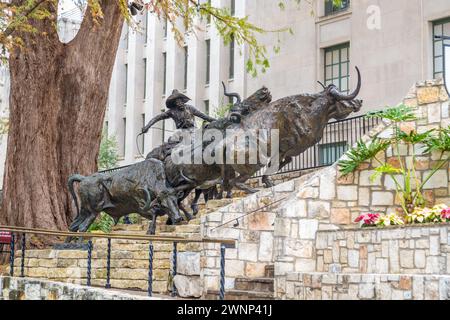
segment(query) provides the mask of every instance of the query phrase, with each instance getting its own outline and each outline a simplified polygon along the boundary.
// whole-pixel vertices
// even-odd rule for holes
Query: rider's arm
[[[165,120],[170,118],[170,117],[167,112],[165,112],[156,116],[152,119],[149,122],[142,130],[142,133],[147,133],[150,128],[155,124],[160,121]]]
[[[209,122],[216,121],[216,119],[209,116],[203,113],[194,107],[192,106],[186,106],[189,108],[193,115],[194,115],[204,120]]]

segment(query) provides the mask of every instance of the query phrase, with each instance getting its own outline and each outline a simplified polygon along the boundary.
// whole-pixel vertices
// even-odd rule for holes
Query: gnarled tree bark
[[[0,222],[4,224],[37,228],[66,230],[76,213],[66,187],[68,176],[74,173],[89,174],[96,170],[103,121],[105,113],[109,86],[124,19],[119,6],[119,1],[102,0],[103,19],[96,24],[88,8],[79,32],[69,44],[60,43],[56,30],[57,0],[44,3],[54,15],[53,19],[37,20],[31,22],[40,32],[19,34],[25,43],[24,48],[18,48],[10,53],[9,65],[11,74],[10,121],[3,191],[4,195],[3,207],[0,216]]]

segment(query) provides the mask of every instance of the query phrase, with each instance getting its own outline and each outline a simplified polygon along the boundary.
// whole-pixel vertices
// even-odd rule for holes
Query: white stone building
[[[327,84],[334,82],[343,90],[352,90],[355,85],[354,66],[358,66],[362,72],[363,86],[360,96],[365,102],[361,113],[398,103],[415,81],[442,77],[442,41],[434,41],[434,35],[450,34],[450,2],[446,0],[374,0],[344,1],[344,8],[333,8],[328,0],[302,1],[300,6],[289,0],[284,11],[279,9],[277,0],[211,0],[213,6],[233,8],[234,14],[241,17],[248,16],[251,21],[267,30],[272,30],[290,27],[293,31],[293,35],[287,32],[279,34],[270,32],[259,36],[260,41],[267,45],[271,66],[265,74],[260,74],[255,78],[245,72],[248,53],[245,47],[225,46],[212,25],[208,25],[207,21],[199,22],[200,29],[205,30],[187,36],[183,47],[175,41],[165,20],[149,14],[135,16],[141,31],[135,31],[125,25],[116,59],[108,102],[108,110],[105,122],[109,135],[117,138],[122,165],[129,164],[141,159],[140,153],[146,154],[170,135],[174,129],[172,121],[157,124],[148,134],[135,141],[143,125],[165,108],[165,98],[175,88],[185,92],[197,108],[213,115],[218,107],[229,102],[223,97],[222,80],[227,84],[229,91],[239,92],[243,96],[249,95],[264,85],[270,89],[274,99],[293,94],[307,92],[318,92],[321,88],[317,81]],[[281,50],[277,55],[271,48],[279,42]],[[70,25],[64,31],[76,31],[77,27]]]
[[[120,153],[123,157],[122,164],[128,164],[140,159],[140,152],[147,153],[161,142],[164,134],[166,139],[172,132],[174,124],[170,120],[157,124],[144,138],[136,139],[143,125],[165,108],[165,98],[175,88],[185,92],[197,108],[212,115],[219,106],[225,104],[221,82],[225,82],[230,90],[248,96],[263,85],[270,89],[274,99],[293,94],[305,92],[318,92],[321,88],[317,81],[322,81],[326,84],[334,82],[343,90],[353,90],[356,81],[354,66],[359,66],[363,79],[363,87],[360,96],[365,101],[361,113],[397,103],[416,81],[442,76],[442,41],[433,41],[434,35],[450,34],[450,2],[446,0],[380,0],[346,1],[343,8],[333,8],[325,0],[313,1],[313,7],[305,1],[299,6],[288,0],[286,10],[279,10],[278,1],[268,0],[212,0],[212,5],[231,8],[236,15],[243,17],[248,15],[251,21],[267,30],[291,27],[294,33],[268,33],[260,36],[260,41],[267,45],[271,66],[267,72],[255,78],[245,72],[245,64],[248,54],[245,47],[225,46],[215,30],[204,21],[198,23],[204,32],[188,35],[184,47],[177,44],[164,20],[151,15],[137,15],[142,32],[129,31],[125,25],[111,85],[106,122],[109,134],[117,137]],[[280,39],[281,53],[275,54],[271,49]]]

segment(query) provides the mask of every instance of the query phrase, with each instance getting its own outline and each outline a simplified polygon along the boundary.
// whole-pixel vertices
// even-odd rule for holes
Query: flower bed
[[[439,204],[431,208],[415,208],[411,213],[407,213],[401,216],[396,213],[385,214],[373,213],[365,213],[359,216],[354,222],[359,223],[362,228],[372,227],[376,227],[397,226],[407,224],[433,224],[446,223],[450,222],[450,207],[444,204]]]

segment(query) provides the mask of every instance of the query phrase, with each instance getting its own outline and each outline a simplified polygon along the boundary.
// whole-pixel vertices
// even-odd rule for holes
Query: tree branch
[[[45,2],[50,1],[48,0],[40,0],[36,2],[35,5],[27,10],[23,11],[25,12],[21,14],[21,17],[25,17],[26,18],[36,10],[39,6]],[[0,33],[0,39],[2,39],[6,38],[11,35],[15,31],[15,27],[10,24],[5,30],[5,31]]]

